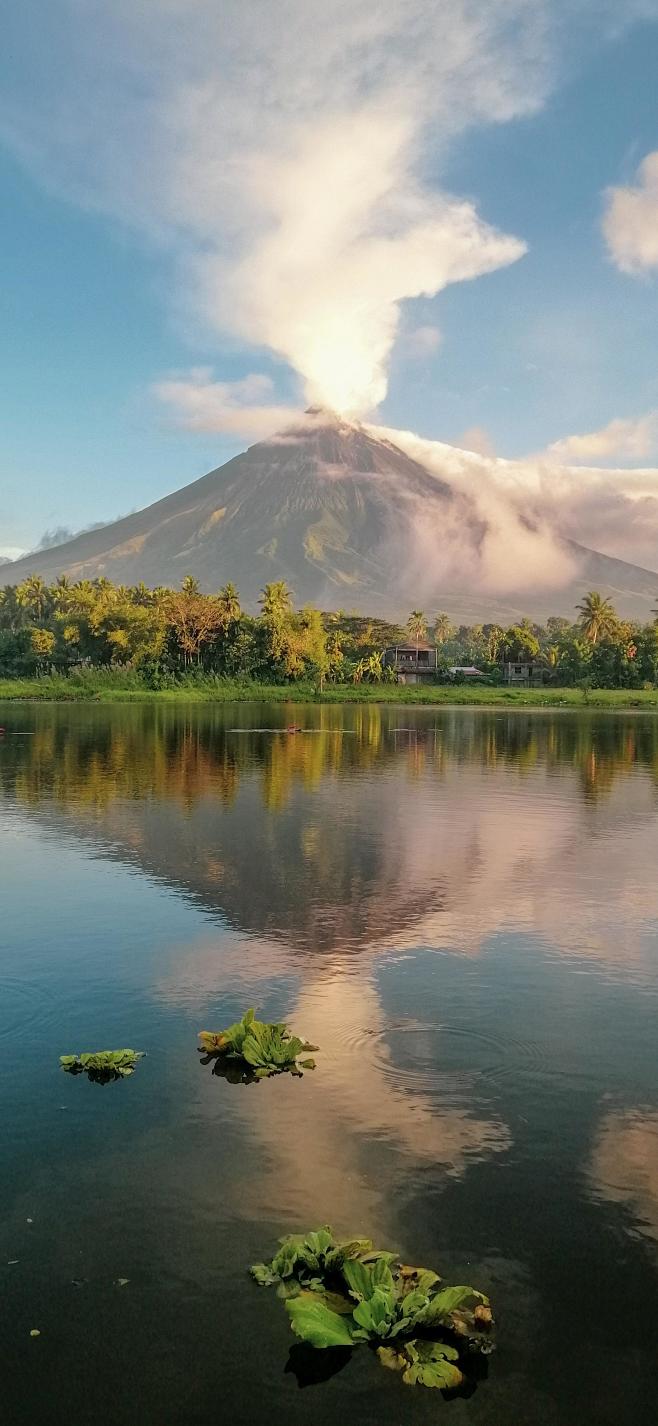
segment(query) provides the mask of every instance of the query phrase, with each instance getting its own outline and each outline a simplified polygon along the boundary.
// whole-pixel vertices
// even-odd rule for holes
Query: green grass
[[[157,691],[147,688],[135,670],[99,669],[21,679],[0,678],[0,700],[98,702],[234,702],[349,703],[434,704],[474,706],[640,708],[658,710],[658,690],[592,689],[586,697],[580,689],[555,687],[527,690],[491,686],[397,685],[326,685],[322,694],[311,684],[273,685],[223,679],[210,675],[195,675],[180,679],[174,687]]]

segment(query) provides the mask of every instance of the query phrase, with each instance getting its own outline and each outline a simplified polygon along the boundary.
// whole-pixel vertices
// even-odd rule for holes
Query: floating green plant
[[[89,1079],[95,1082],[104,1084],[132,1075],[144,1052],[139,1052],[132,1049],[122,1049],[113,1051],[87,1052],[78,1055],[60,1056],[60,1066],[66,1073],[75,1074],[86,1073]]]
[[[314,1059],[300,1059],[300,1055],[315,1051],[319,1048],[291,1034],[284,1022],[262,1022],[256,1019],[254,1008],[249,1008],[241,1020],[219,1032],[199,1031],[201,1043],[200,1053],[206,1056],[202,1063],[215,1062],[215,1072],[226,1070],[225,1077],[230,1079],[255,1080],[286,1072],[301,1078],[303,1069],[315,1069]]]
[[[315,1349],[352,1348],[364,1342],[375,1348],[382,1365],[401,1372],[404,1383],[450,1390],[462,1385],[466,1359],[471,1351],[487,1355],[493,1350],[493,1319],[488,1297],[469,1286],[444,1286],[438,1274],[429,1269],[404,1266],[393,1253],[377,1250],[368,1238],[337,1242],[328,1226],[311,1233],[285,1237],[271,1262],[256,1264],[250,1271],[260,1285],[277,1284],[296,1336]]]

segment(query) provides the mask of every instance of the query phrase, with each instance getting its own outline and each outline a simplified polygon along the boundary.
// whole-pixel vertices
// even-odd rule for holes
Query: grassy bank
[[[432,704],[479,706],[639,708],[658,711],[658,690],[593,689],[586,696],[582,690],[572,688],[512,689],[504,687],[459,685],[415,686],[365,684],[355,685],[326,684],[322,694],[310,684],[270,685],[200,676],[182,679],[173,687],[156,691],[147,687],[135,672],[120,670],[88,670],[67,675],[52,675],[30,679],[0,679],[0,700],[15,701],[136,702],[231,702],[360,703],[379,702],[424,705]]]

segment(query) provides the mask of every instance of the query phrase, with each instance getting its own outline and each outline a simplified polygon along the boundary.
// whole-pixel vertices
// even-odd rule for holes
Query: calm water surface
[[[0,1064],[2,1092],[0,1155],[0,1418],[4,1424],[172,1426],[223,1419],[237,1426],[430,1423],[482,1426],[637,1426],[655,1422],[658,1298],[658,720],[648,716],[391,708],[176,707],[169,706],[1,708]],[[364,1348],[326,1381],[312,1380],[278,1299],[249,1282],[247,1264],[269,1255],[279,1234],[329,1221],[491,1293],[499,1324],[499,1349],[469,1393],[452,1402],[383,1371]],[[228,1023],[250,1003],[268,1018],[284,1017],[322,1048],[316,1073],[252,1086],[230,1086],[198,1063],[196,1033]],[[132,1080],[102,1088],[59,1072],[59,1054],[127,1044],[149,1052]],[[305,731],[285,734],[293,718]]]

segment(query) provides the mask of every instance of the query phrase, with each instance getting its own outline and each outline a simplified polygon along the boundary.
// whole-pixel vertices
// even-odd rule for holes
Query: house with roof
[[[421,639],[398,644],[385,649],[383,657],[384,666],[395,670],[398,683],[415,684],[430,680],[436,677],[439,653],[437,647]]]

